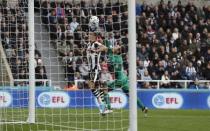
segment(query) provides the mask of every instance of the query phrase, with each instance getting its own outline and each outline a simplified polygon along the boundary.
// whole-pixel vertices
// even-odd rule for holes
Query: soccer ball
[[[89,26],[91,30],[92,31],[96,31],[98,29],[99,25],[99,18],[96,16],[91,16],[90,20],[89,21]]]

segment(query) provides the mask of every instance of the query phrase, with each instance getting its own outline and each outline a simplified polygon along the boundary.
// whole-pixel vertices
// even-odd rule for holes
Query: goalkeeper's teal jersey
[[[121,79],[125,78],[125,75],[123,69],[123,63],[122,56],[120,55],[115,55],[111,54],[107,57],[109,57],[109,60],[112,65],[114,69],[115,77],[117,79]]]
[[[113,67],[114,69],[115,78],[116,80],[112,83],[110,83],[110,86],[115,86],[110,88],[120,87],[126,89],[128,88],[128,78],[126,74],[124,72],[123,66],[123,62],[122,55],[116,54],[114,54],[110,43],[107,41],[105,42],[107,48],[108,46],[108,51],[107,53],[109,61]],[[108,85],[109,87],[109,84]]]

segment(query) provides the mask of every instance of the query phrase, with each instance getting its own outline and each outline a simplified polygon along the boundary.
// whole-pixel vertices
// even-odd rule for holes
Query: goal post
[[[0,130],[8,131],[17,130],[25,131],[30,130],[47,130],[51,131],[58,130],[66,130],[70,131],[79,130],[85,130],[90,131],[94,130],[101,131],[105,130],[114,131],[128,130],[131,131],[137,131],[137,111],[136,64],[136,35],[135,0],[53,0],[5,0],[9,6],[1,6],[4,8],[0,12],[0,19],[3,14],[1,25],[1,33],[3,49],[5,52],[8,65],[11,69],[11,74],[14,78],[14,86],[4,86],[0,87]],[[127,93],[123,92],[122,85],[118,87],[113,84],[112,91],[108,91],[108,82],[114,81],[116,76],[115,64],[111,63],[109,59],[106,51],[101,52],[100,68],[100,78],[102,73],[109,73],[109,79],[105,83],[101,77],[99,80],[100,84],[99,90],[103,90],[100,94],[105,94],[106,107],[111,113],[104,115],[100,108],[100,102],[97,93],[96,96],[89,86],[90,76],[89,77],[90,70],[89,63],[87,61],[89,50],[89,44],[93,44],[90,40],[90,35],[95,33],[90,33],[89,21],[92,16],[96,16],[100,19],[99,26],[100,33],[95,42],[99,41],[108,48],[107,41],[112,47],[122,45],[122,49],[116,54],[120,56],[121,62],[119,66],[123,74],[129,73],[129,80],[126,78],[126,86],[129,82],[129,98]],[[8,39],[12,44],[6,43]],[[1,82],[6,83],[3,79]],[[84,70],[89,71],[84,73]]]
[[[35,99],[36,101],[35,94],[35,56],[34,58],[35,52],[35,44],[34,27],[35,29],[34,22],[34,0],[29,0],[28,3],[28,23],[29,45],[29,77],[29,107],[28,105],[29,113],[27,122],[31,123],[35,123]]]
[[[128,52],[129,58],[129,62],[128,60],[129,66],[129,87],[130,85],[129,94],[129,125],[130,131],[136,131],[138,130],[137,125],[137,116],[138,118],[137,109],[137,81],[136,64],[136,40],[137,42],[136,35],[136,0],[128,0],[128,39],[129,45],[128,43],[129,48]]]

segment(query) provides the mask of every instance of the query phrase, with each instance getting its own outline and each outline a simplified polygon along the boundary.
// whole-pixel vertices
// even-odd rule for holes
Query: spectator
[[[141,79],[144,80],[152,80],[152,78],[150,76],[148,71],[146,70],[145,70],[143,75]]]
[[[89,76],[89,67],[87,62],[87,58],[83,58],[82,64],[79,66],[79,69],[81,76],[84,80],[88,80]]]
[[[187,79],[194,80],[196,76],[196,72],[195,68],[192,63],[193,62],[189,62],[187,67],[186,68],[186,72],[185,70],[186,74],[187,77],[189,78]]]
[[[74,17],[72,22],[70,24],[70,28],[72,32],[74,32],[79,24],[77,21],[77,19],[78,18]]]
[[[44,1],[41,5],[41,11],[42,17],[42,21],[44,24],[48,24],[49,23],[48,18],[48,17],[50,14],[50,3],[46,1]]]
[[[73,65],[73,61],[68,61],[67,65],[66,66],[66,77],[68,78],[66,78],[68,82],[68,85],[72,85],[74,82],[75,78],[74,77],[75,69]]]
[[[21,69],[19,73],[18,79],[23,79],[24,80],[28,79],[28,75],[26,74],[26,70],[22,69]],[[18,85],[21,86],[26,86],[27,84],[27,82],[25,81],[21,81],[23,82],[18,82]]]
[[[179,35],[179,32],[177,28],[175,28],[173,33],[172,34],[172,40],[174,40],[174,41],[178,39]]]
[[[146,70],[144,66],[143,61],[139,60],[137,63],[138,67],[137,71],[139,76],[142,77],[144,74],[145,69]]]
[[[152,80],[152,78],[150,76],[148,71],[146,70],[145,69],[144,74],[141,79],[144,80]],[[147,81],[143,83],[143,88],[147,88],[146,89],[150,88],[151,85],[149,81],[148,83]]]
[[[188,62],[192,62],[192,65],[197,73],[193,73],[201,79],[209,79],[207,74],[205,73],[208,69],[204,63],[210,61],[210,55],[208,47],[210,45],[209,41],[209,25],[210,23],[208,15],[208,10],[206,6],[200,12],[204,12],[204,16],[197,13],[200,9],[195,6],[194,4],[189,2],[187,5],[183,5],[181,1],[178,1],[177,5],[173,5],[171,1],[165,2],[161,0],[159,5],[149,5],[144,1],[140,7],[136,6],[140,12],[138,12],[137,25],[137,34],[138,38],[137,47],[137,70],[139,78],[144,76],[144,71],[147,69],[151,78],[157,80],[165,77],[169,79],[193,79],[191,75],[190,76],[186,75],[192,71],[186,71],[189,67]],[[87,55],[84,49],[88,42],[88,37],[82,34],[86,31],[89,31],[88,26],[88,16],[93,15],[98,15],[100,22],[100,29],[101,31],[105,30],[109,35],[104,37],[112,43],[112,46],[123,44],[123,53],[127,53],[128,41],[127,33],[128,23],[128,15],[125,4],[118,1],[113,4],[110,0],[105,3],[101,0],[96,3],[92,0],[90,3],[89,9],[86,8],[86,2],[82,0],[80,4],[77,4],[69,2],[65,4],[65,16],[68,20],[62,25],[57,19],[55,10],[51,10],[50,20],[51,24],[55,24],[52,28],[52,30],[50,25],[50,32],[56,33],[57,29],[57,24],[61,27],[61,31],[66,33],[64,39],[66,42],[62,43],[58,43],[60,55],[66,64],[71,59],[76,59],[78,57]],[[124,64],[126,69],[128,65],[126,55],[125,54],[123,66]],[[7,32],[7,23],[3,22],[3,31]],[[178,83],[171,83],[172,86],[179,88]],[[72,49],[74,49],[74,56],[71,56]],[[75,16],[80,16],[81,16],[81,20],[77,17],[77,20]],[[167,88],[170,84],[163,84]],[[77,24],[70,25],[76,21]],[[202,70],[198,70],[201,66]],[[68,24],[71,20],[72,22]]]
[[[56,9],[55,7],[55,12],[58,19],[59,24],[60,23],[64,23],[62,21],[64,20],[65,14],[65,10],[60,6],[62,5],[58,3]]]
[[[2,44],[4,48],[12,48],[10,47],[11,45],[11,39],[9,37],[9,32],[5,32],[3,39]]]
[[[60,40],[64,40],[65,36],[64,37],[64,33],[59,25],[57,27],[57,33],[56,31],[57,35],[57,40],[62,41]]]
[[[109,34],[108,41],[110,42],[111,46],[112,47],[116,46],[115,45],[116,40],[115,39],[113,33],[109,33],[108,36]]]
[[[57,22],[56,12],[54,10],[50,12],[52,13],[49,15],[49,23],[52,24],[56,24]]]
[[[208,62],[206,68],[203,73],[204,73],[204,77],[208,80],[210,80],[210,62]]]
[[[47,79],[47,77],[46,73],[45,73],[43,68],[40,68],[38,73],[37,71],[35,78],[38,79]],[[36,84],[36,86],[44,86],[44,82],[42,81],[37,81]]]
[[[143,61],[147,59],[149,54],[148,55],[148,51],[146,51],[146,49],[143,45],[141,48],[141,52],[140,50],[139,53],[136,55],[140,58],[139,59]]]
[[[96,11],[98,16],[102,15],[103,13],[104,15],[104,5],[103,0],[99,0],[97,4],[97,11]]]
[[[68,58],[72,59],[69,57],[72,57],[72,52],[71,51],[73,48],[71,44],[73,44],[73,42],[72,41],[68,41],[71,43],[67,43],[67,41],[60,41],[62,42],[57,42],[57,48],[59,55],[63,57],[62,59],[64,62],[65,64]]]
[[[196,73],[196,78],[200,79],[198,80],[203,80],[204,78],[203,72],[205,69],[204,64],[200,61],[202,60],[198,60],[195,67],[196,69],[197,75]]]
[[[208,61],[206,62],[210,61],[210,47],[207,51],[207,52],[204,57],[205,57],[205,61]]]
[[[65,32],[65,36],[68,36],[66,35],[74,32],[72,31],[70,25],[67,25],[66,28]]]
[[[161,82],[161,87],[165,88],[169,88],[170,87],[170,83],[169,80],[170,80],[168,71],[165,71],[161,78],[162,84]]]
[[[113,23],[112,16],[110,15],[108,16],[107,17],[107,21],[105,23],[105,29],[107,32],[111,32],[113,29]]]
[[[75,72],[74,77],[74,81],[70,82],[69,85],[72,89],[77,90],[79,88],[80,89],[84,89],[84,87],[83,80],[84,80],[79,72]],[[75,83],[73,82],[77,82],[77,86],[73,84]],[[75,88],[75,86],[76,86],[76,87]]]
[[[142,10],[141,9],[141,5],[140,4],[136,2],[136,15],[139,16],[140,16]]]
[[[104,69],[104,71],[103,69],[100,75],[100,80],[102,83],[107,82],[109,82],[113,81],[113,77],[112,76],[108,71],[109,70]]]

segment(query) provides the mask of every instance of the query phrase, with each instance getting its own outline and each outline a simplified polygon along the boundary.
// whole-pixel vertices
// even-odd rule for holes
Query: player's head
[[[98,32],[89,32],[89,37],[91,42],[93,42],[97,41],[102,38],[102,35]]]

